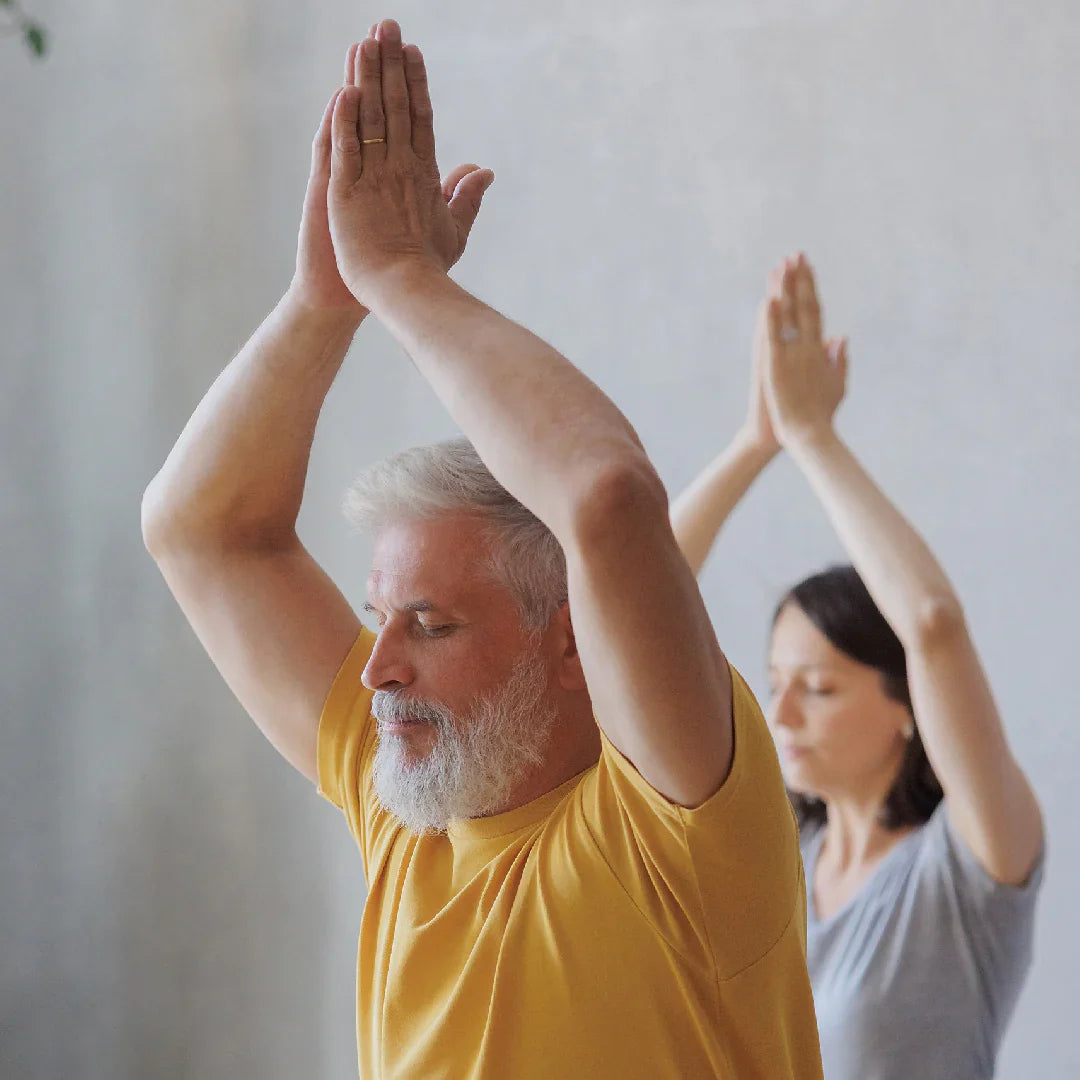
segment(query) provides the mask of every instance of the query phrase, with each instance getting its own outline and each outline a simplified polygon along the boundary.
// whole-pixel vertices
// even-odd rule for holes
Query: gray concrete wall
[[[756,0],[510,4],[473,0],[440,6],[400,0],[395,10],[244,0],[178,5],[34,0],[55,38],[48,61],[34,65],[15,40],[0,40],[0,388],[0,590],[0,1076],[15,1078],[346,1078],[355,1075],[352,965],[364,889],[355,852],[336,814],[278,759],[231,700],[140,548],[138,498],[202,392],[287,285],[311,136],[350,40],[381,14],[395,14],[428,52],[444,167],[474,159],[498,173],[459,280],[554,342],[610,391],[640,431],[674,489],[726,440],[743,414],[751,316],[765,271],[778,255],[802,246],[819,262],[831,329],[852,334],[853,377],[840,428],[939,553],[960,589],[1017,751],[1043,798],[1052,844],[1034,969],[1001,1058],[1004,1078],[1062,1080],[1080,1071],[1072,1018],[1079,954],[1074,899],[1080,886],[1074,787],[1080,752],[1077,718],[1077,346],[1080,8],[1068,1],[978,6],[953,0]],[[337,497],[355,467],[390,449],[450,433],[451,426],[393,341],[375,325],[364,328],[323,415],[303,522],[305,538],[354,600],[360,601],[367,552],[337,516]],[[724,646],[760,690],[768,611],[784,584],[841,554],[824,518],[792,467],[779,463],[735,517],[702,582]]]

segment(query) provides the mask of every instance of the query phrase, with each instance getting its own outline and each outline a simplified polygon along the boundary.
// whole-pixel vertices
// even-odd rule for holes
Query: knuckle
[[[355,132],[344,132],[337,135],[334,140],[334,148],[341,154],[347,154],[359,152],[360,142],[358,137]]]
[[[366,126],[377,127],[381,126],[384,121],[383,111],[381,105],[375,102],[369,102],[361,108],[361,123]]]

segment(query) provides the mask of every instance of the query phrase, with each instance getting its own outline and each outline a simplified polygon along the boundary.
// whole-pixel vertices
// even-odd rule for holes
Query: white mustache
[[[377,691],[373,695],[371,709],[372,713],[380,724],[395,722],[424,722],[445,727],[453,721],[453,715],[449,709],[440,703],[419,698],[409,698],[400,691]]]

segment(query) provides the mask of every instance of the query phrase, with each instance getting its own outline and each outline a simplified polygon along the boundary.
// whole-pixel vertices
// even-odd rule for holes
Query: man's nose
[[[413,673],[398,633],[385,628],[378,633],[374,648],[362,674],[362,682],[369,690],[393,690],[410,684],[413,680]]]

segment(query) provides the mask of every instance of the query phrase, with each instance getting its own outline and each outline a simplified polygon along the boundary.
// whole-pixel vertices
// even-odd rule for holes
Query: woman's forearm
[[[670,513],[674,534],[684,556],[695,575],[700,573],[720,530],[735,507],[761,473],[776,455],[776,450],[761,445],[741,430],[726,449],[709,464],[673,502]]]
[[[943,608],[960,609],[952,584],[925,542],[879,488],[847,446],[831,429],[787,447],[826,511],[848,555],[886,619],[905,645],[916,643],[930,621],[938,617]]]

